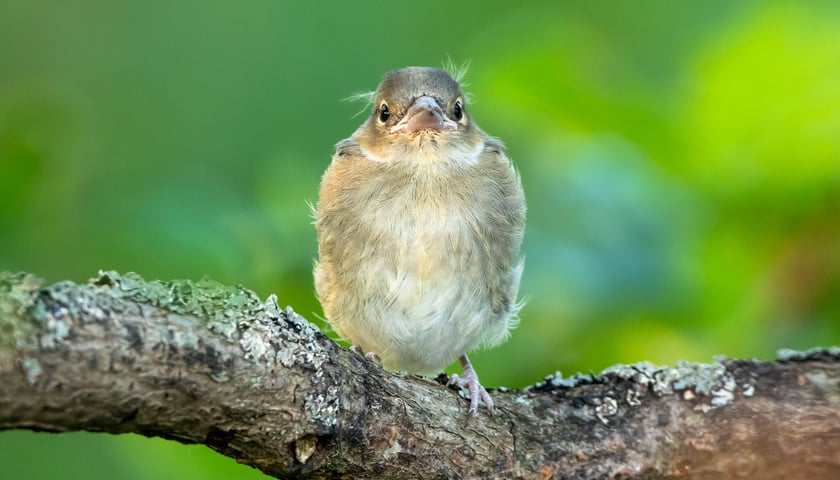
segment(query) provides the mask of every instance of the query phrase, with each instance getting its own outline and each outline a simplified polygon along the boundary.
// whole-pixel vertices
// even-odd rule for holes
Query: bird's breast
[[[396,259],[406,266],[413,266],[417,274],[424,278],[458,255],[471,243],[474,224],[478,216],[475,205],[467,197],[459,192],[461,188],[448,182],[415,180],[400,191],[382,191],[375,202],[382,207],[368,210],[364,216],[383,241],[383,247],[400,253]]]
[[[428,372],[443,367],[465,352],[484,342],[497,343],[507,331],[510,312],[506,306],[516,294],[510,291],[512,259],[518,246],[515,235],[505,234],[514,228],[503,213],[510,207],[501,193],[507,170],[487,168],[481,164],[457,168],[444,168],[439,164],[408,162],[391,163],[360,160],[340,164],[326,176],[319,209],[320,266],[317,271],[319,292],[327,314],[337,332],[365,350],[377,353],[386,367],[417,372]]]

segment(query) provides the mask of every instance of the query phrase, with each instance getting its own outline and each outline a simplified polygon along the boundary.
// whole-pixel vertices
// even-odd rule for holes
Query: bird
[[[463,373],[452,375],[447,383],[469,390],[469,416],[478,416],[479,398],[493,415],[493,403],[466,354],[475,348],[499,346],[517,323],[521,303],[517,299],[524,261],[518,257],[525,229],[526,205],[519,173],[504,152],[503,142],[483,132],[469,114],[467,99],[458,81],[445,70],[431,67],[408,67],[388,72],[368,100],[373,104],[370,115],[349,138],[337,143],[335,153],[322,178],[314,218],[319,250],[314,269],[315,289],[328,323],[338,335],[352,344],[352,350],[380,363],[387,369],[422,374],[439,372],[458,359]]]

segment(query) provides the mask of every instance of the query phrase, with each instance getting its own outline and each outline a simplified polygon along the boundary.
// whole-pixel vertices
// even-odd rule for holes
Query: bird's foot
[[[349,347],[350,351],[358,355],[363,356],[367,360],[374,363],[381,365],[381,359],[376,353],[372,352],[365,352],[359,347],[355,345]]]
[[[470,362],[466,355],[462,355],[460,359],[463,371],[461,376],[454,374],[450,377],[446,385],[448,387],[452,385],[467,389],[470,394],[470,403],[469,412],[470,416],[474,417],[478,415],[479,397],[484,403],[492,416],[494,413],[494,405],[492,400],[485,388],[480,383],[478,377]]]

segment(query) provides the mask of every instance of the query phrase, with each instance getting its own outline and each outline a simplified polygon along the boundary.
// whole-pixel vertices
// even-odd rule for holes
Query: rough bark
[[[140,434],[202,444],[277,478],[639,478],[840,478],[840,349],[785,353],[775,362],[718,359],[712,364],[679,363],[675,368],[646,364],[614,366],[597,376],[553,377],[521,391],[495,390],[496,416],[466,417],[467,399],[437,381],[389,372],[339,347],[289,308],[280,310],[273,295],[265,303],[243,287],[226,287],[210,281],[147,282],[137,276],[104,272],[85,286],[64,282],[47,287],[29,274],[0,274],[0,429],[29,429],[58,432],[76,430]]]

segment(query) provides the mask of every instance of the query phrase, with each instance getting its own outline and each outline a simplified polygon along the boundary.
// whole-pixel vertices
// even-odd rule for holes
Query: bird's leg
[[[453,374],[447,382],[447,387],[451,385],[456,385],[463,388],[467,388],[470,393],[470,403],[469,414],[472,416],[478,416],[479,396],[489,410],[492,416],[494,412],[494,405],[492,400],[485,388],[479,383],[479,379],[466,354],[460,356],[460,360],[462,367],[462,375]]]
[[[363,356],[367,360],[381,365],[381,359],[376,353],[372,352],[364,352],[361,348],[356,345],[351,345],[349,348],[350,351],[358,355]]]

